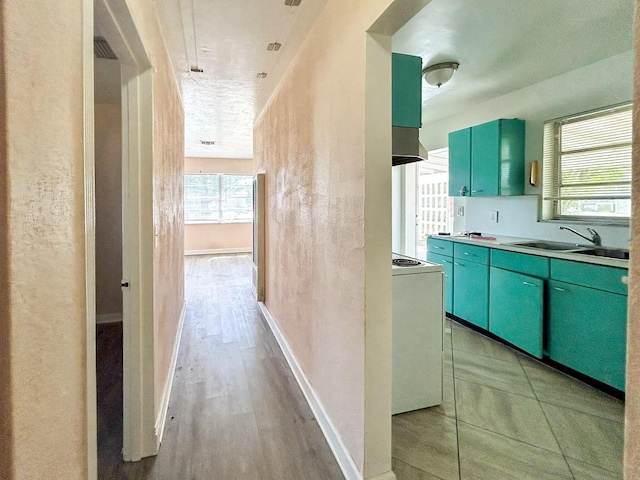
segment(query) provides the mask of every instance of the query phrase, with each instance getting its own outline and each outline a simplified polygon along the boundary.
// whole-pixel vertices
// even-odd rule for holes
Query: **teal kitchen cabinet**
[[[489,268],[488,264],[489,254],[489,248],[458,243],[454,243],[453,298],[453,314],[458,317],[482,328],[488,329],[489,297]]]
[[[453,314],[453,282],[454,276],[453,265],[454,241],[430,237],[427,240],[427,260],[436,263],[443,265],[443,270],[445,277],[444,287],[445,303],[445,312]]]
[[[453,313],[453,270],[453,259],[452,257],[434,253],[430,249],[427,253],[427,261],[443,265],[443,271],[445,276],[444,283],[445,311],[448,313]]]
[[[496,335],[538,358],[543,358],[543,329],[545,280],[501,269],[492,266],[490,270],[489,330]]]
[[[422,74],[422,59],[419,57],[395,53],[392,53],[392,125],[398,127],[406,127],[421,128],[422,106],[422,86],[421,82]]]
[[[627,325],[627,304],[626,285],[622,283],[621,277],[628,274],[626,269],[617,268],[552,259],[551,264],[551,280],[549,286],[549,357],[553,360],[624,392],[625,386],[626,331]]]
[[[450,133],[449,142],[450,196],[458,196],[467,194],[471,196],[511,196],[524,194],[524,157],[525,121],[517,119],[499,119],[487,123]],[[470,189],[465,187],[470,183]]]
[[[468,195],[471,190],[471,128],[467,128],[461,130],[449,133],[448,139],[449,149],[449,196],[461,196]]]

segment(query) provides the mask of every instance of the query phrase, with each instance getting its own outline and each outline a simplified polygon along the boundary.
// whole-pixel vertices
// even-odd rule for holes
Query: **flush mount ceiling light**
[[[285,5],[290,6],[299,6],[301,2],[301,0],[285,0]]]
[[[282,43],[275,42],[273,43],[269,43],[267,49],[269,51],[279,51],[282,45],[280,44]]]
[[[257,73],[256,78],[261,79],[266,78],[268,74],[264,72],[259,72],[261,73]]]
[[[443,62],[426,67],[422,70],[422,74],[426,82],[430,85],[439,87],[448,82],[452,77],[454,73],[459,67],[459,63],[455,62]]]

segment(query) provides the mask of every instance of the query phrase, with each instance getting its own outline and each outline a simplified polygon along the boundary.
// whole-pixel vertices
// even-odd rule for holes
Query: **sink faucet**
[[[562,230],[567,230],[591,242],[596,246],[601,246],[601,237],[595,230],[591,228],[587,228],[587,231],[592,235],[592,239],[585,236],[573,229],[565,226],[560,226],[559,229]]]

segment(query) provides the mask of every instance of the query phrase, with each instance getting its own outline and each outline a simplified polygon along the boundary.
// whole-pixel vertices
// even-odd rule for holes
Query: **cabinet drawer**
[[[492,266],[540,278],[549,278],[549,258],[506,251],[505,250],[491,249],[491,264]]]
[[[485,247],[481,247],[477,246],[464,244],[460,243],[455,243],[454,248],[454,257],[457,259],[466,260],[472,262],[488,265],[489,263],[489,249]]]
[[[428,252],[432,252],[440,255],[453,256],[453,242],[446,240],[439,239],[435,238],[428,238],[427,245]]]
[[[551,278],[573,284],[580,285],[623,295],[628,295],[628,286],[622,282],[622,277],[628,275],[627,269],[584,263],[565,260],[551,259]]]

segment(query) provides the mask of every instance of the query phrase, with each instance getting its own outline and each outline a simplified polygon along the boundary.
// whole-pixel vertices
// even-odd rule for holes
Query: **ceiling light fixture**
[[[285,0],[285,5],[290,6],[299,6],[301,2],[301,0]]]
[[[261,73],[257,73],[256,77],[259,79],[261,79],[266,78],[268,74],[264,72],[259,72]]]
[[[267,49],[269,51],[279,51],[282,45],[280,44],[282,43],[275,42],[273,43],[269,43]]]
[[[452,77],[454,73],[459,67],[459,63],[455,62],[443,62],[426,67],[422,70],[422,74],[426,82],[430,85],[439,87],[448,82]]]

